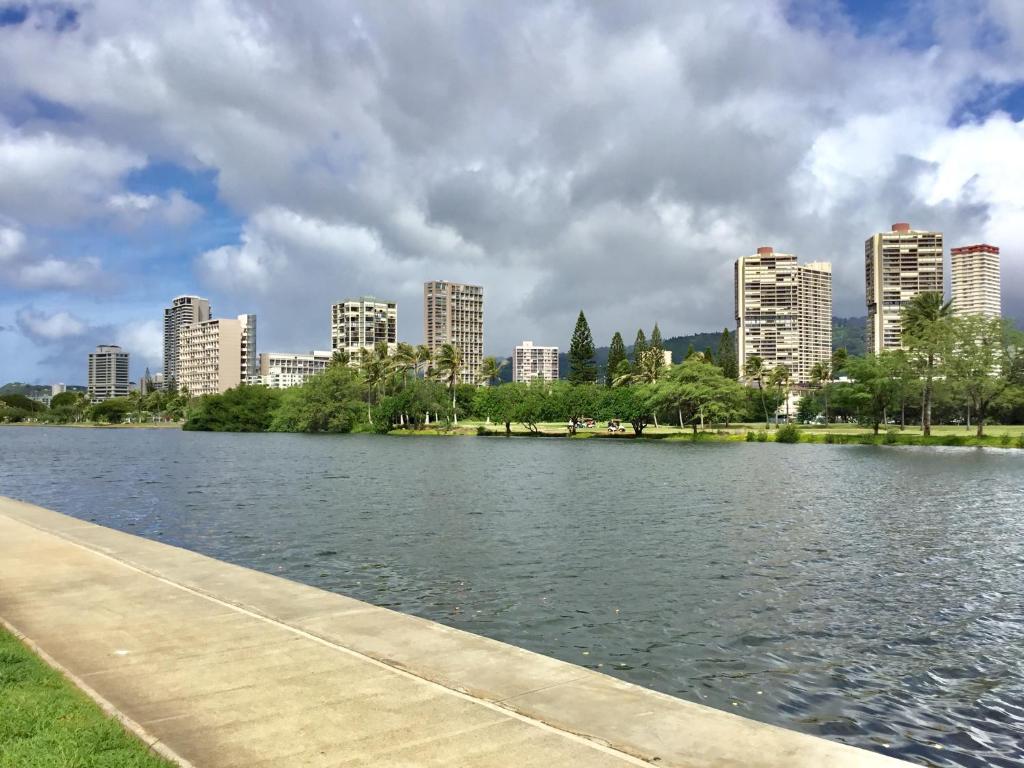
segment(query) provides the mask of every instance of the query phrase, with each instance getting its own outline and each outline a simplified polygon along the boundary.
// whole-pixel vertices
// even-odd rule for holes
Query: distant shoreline
[[[776,443],[776,428],[765,431],[764,426],[740,425],[714,431],[680,430],[674,427],[649,428],[639,436],[630,431],[612,434],[602,430],[580,430],[573,436],[551,424],[545,424],[532,431],[518,424],[514,424],[512,434],[507,434],[501,425],[465,422],[451,429],[427,428],[413,430],[395,429],[383,434],[394,437],[430,436],[435,437],[537,438],[579,440],[606,440],[683,443],[730,443],[751,442]],[[963,432],[959,427],[938,427],[937,433],[927,438],[914,432],[887,431],[875,435],[869,431],[844,431],[842,426],[834,425],[828,430],[817,427],[799,427],[798,443],[813,444],[982,448],[1024,449],[1024,429],[1018,426],[992,428],[1007,430],[993,433],[981,438]],[[181,430],[183,422],[166,422],[131,424],[107,424],[93,423],[53,424],[37,422],[2,424],[6,427],[38,427],[92,429],[134,429]],[[274,433],[281,434],[379,434],[367,431],[348,433]],[[241,432],[237,434],[266,434],[257,432]]]

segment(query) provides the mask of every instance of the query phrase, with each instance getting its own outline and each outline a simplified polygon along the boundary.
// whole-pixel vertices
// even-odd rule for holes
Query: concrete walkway
[[[905,763],[669,697],[585,669],[467,633],[0,497],[0,620],[162,753],[184,764],[214,768],[272,766],[700,766],[795,767],[897,766]]]

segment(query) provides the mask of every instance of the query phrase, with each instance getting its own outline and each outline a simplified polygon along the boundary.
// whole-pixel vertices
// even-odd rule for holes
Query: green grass
[[[157,756],[55,670],[51,668],[11,634],[0,628],[0,768],[173,768],[173,764]]]

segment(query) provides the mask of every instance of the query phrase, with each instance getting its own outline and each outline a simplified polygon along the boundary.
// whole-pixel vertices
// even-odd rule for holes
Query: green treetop
[[[720,339],[718,349],[718,364],[726,377],[738,381],[740,373],[738,367],[738,362],[735,342],[727,327],[724,328]]]
[[[620,363],[626,360],[626,349],[621,334],[617,331],[613,336],[609,349],[608,358],[606,368],[606,386],[612,386]]]
[[[569,364],[570,368],[568,379],[571,383],[577,384],[592,383],[597,380],[597,367],[595,359],[595,349],[591,331],[582,309],[579,314],[569,349]]]

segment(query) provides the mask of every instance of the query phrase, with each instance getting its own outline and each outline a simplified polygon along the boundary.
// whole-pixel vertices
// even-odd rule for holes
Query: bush
[[[954,435],[944,436],[941,443],[944,446],[960,446],[964,444],[964,438],[961,436]]]
[[[896,430],[887,430],[883,438],[883,443],[887,445],[894,445],[899,442],[898,438],[898,434]]]
[[[827,444],[833,444],[837,442],[835,438],[837,437],[831,433],[826,433],[824,436],[824,442]]]
[[[1016,447],[1019,448],[1024,449],[1024,433],[1018,436],[1016,443]]]
[[[763,430],[758,431],[756,436],[757,442],[767,442],[768,438],[767,432]]]
[[[753,442],[757,441],[757,434],[753,431],[747,431],[745,440],[748,442]]]
[[[781,443],[788,443],[790,444],[799,442],[801,433],[798,427],[794,424],[787,423],[777,429],[775,436],[775,441]]]
[[[999,442],[1000,446],[1006,448],[1010,447],[1011,443],[1011,436],[1007,433],[1003,433],[999,438]]]

